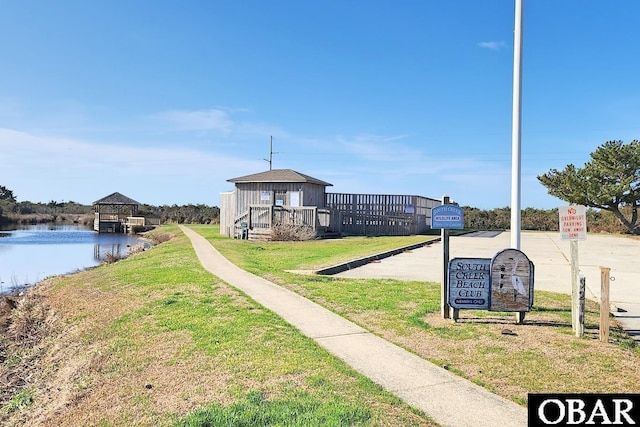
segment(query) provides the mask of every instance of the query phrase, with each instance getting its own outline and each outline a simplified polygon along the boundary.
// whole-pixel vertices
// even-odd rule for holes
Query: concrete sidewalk
[[[607,267],[611,269],[610,295],[611,311],[629,335],[636,340],[640,340],[640,240],[624,237],[618,237],[607,235],[589,234],[586,240],[578,242],[578,261],[580,272],[586,279],[586,296],[599,302],[601,291],[601,276],[600,267]],[[535,265],[534,289],[571,294],[570,241],[561,241],[559,232],[522,232],[521,237],[521,249]],[[439,242],[373,263],[337,274],[338,277],[362,278],[393,278],[401,280],[411,280],[440,282],[442,274],[442,244]],[[480,232],[460,236],[450,237],[450,259],[457,257],[491,258],[499,251],[510,247],[510,232],[496,233]]]
[[[468,427],[473,426],[482,427],[527,426],[527,413],[526,409],[430,363],[411,353],[372,334],[355,324],[294,293],[275,284],[238,268],[221,255],[206,239],[187,227],[180,226],[181,230],[188,236],[202,265],[216,276],[245,293],[257,302],[274,312],[320,345],[355,369],[407,403],[423,411],[443,426]]]

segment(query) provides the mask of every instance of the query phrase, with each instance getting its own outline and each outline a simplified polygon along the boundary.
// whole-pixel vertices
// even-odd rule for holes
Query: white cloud
[[[445,193],[464,204],[486,207],[502,206],[509,201],[509,168],[497,162],[477,160],[468,155],[443,157],[437,144],[426,143],[419,145],[409,145],[407,135],[383,136],[369,134],[349,138],[341,137],[336,138],[333,148],[343,154],[315,170],[306,170],[311,174],[334,184],[330,191],[335,192],[387,194],[414,194],[438,199]]]
[[[165,121],[178,130],[218,131],[224,134],[228,134],[232,130],[234,123],[227,112],[220,109],[211,109],[207,110],[201,110],[189,111],[173,110],[161,113],[155,117]]]
[[[0,158],[3,164],[0,184],[9,187],[21,201],[45,202],[51,200],[71,200],[88,204],[116,190],[141,202],[157,205],[195,203],[219,204],[218,193],[234,188],[226,179],[266,170],[267,166],[263,159],[268,155],[268,134],[260,144],[242,137],[235,142],[244,144],[243,149],[221,153],[222,146],[209,144],[204,148],[189,147],[182,143],[169,146],[135,146],[135,142],[98,144],[88,139],[55,137],[46,134],[0,128]],[[438,198],[445,192],[461,203],[488,208],[509,204],[509,168],[499,162],[476,160],[470,154],[445,157],[437,145],[429,142],[411,145],[407,135],[385,135],[363,134],[350,137],[276,139],[273,150],[280,153],[275,159],[277,168],[291,168],[334,184],[329,190],[334,192],[386,194],[413,194]],[[231,134],[234,140],[240,126],[234,124]]]
[[[345,138],[341,136],[337,138],[337,142],[350,154],[366,161],[402,162],[416,159],[416,156],[421,156],[420,151],[401,143],[403,139],[407,138],[407,135],[384,136],[376,135],[359,135],[352,138]]]
[[[497,51],[502,49],[502,48],[506,47],[506,43],[503,41],[487,41],[483,42],[479,42],[478,45],[479,47]]]
[[[157,204],[189,203],[193,202],[212,204],[217,203],[218,194],[233,187],[225,180],[251,173],[263,167],[262,162],[203,150],[180,148],[137,147],[115,144],[99,144],[66,138],[59,138],[0,128],[0,146],[3,164],[2,184],[13,190],[20,201],[45,202],[51,200],[73,200],[83,203],[90,203],[107,194],[118,191],[144,203]]]

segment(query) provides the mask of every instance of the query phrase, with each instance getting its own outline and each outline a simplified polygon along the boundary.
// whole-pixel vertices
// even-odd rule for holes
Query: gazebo
[[[98,200],[93,203],[95,215],[94,220],[94,230],[100,233],[123,233],[131,230],[131,226],[140,225],[144,227],[144,218],[138,216],[138,212],[140,203],[117,192],[111,194]]]

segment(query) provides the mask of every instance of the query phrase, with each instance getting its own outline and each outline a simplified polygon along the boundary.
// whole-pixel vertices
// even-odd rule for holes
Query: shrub
[[[314,239],[316,237],[316,233],[310,226],[305,226],[286,224],[276,224],[272,226],[271,241],[302,241]]]
[[[166,242],[172,239],[173,235],[170,233],[166,233],[154,231],[150,232],[146,233],[145,232],[144,237],[150,239],[154,244],[158,244]]]
[[[114,252],[109,252],[104,255],[104,256],[102,260],[102,263],[107,264],[111,264],[116,262],[124,258],[124,256],[118,253]]]

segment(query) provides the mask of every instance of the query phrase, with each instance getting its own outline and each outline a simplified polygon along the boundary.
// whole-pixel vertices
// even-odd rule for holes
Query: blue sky
[[[13,191],[20,202],[74,201],[87,204],[116,191],[148,204],[219,203],[219,193],[233,188],[227,179],[268,170],[270,136],[274,142],[273,168],[290,168],[334,184],[330,192],[422,195],[438,199],[445,193],[461,204],[487,209],[511,205],[511,142],[514,0],[296,1],[221,0],[215,1],[61,1],[3,0],[0,23],[0,183]],[[580,166],[589,160],[589,154],[606,141],[640,139],[640,64],[639,1],[525,0],[522,103],[522,207],[550,208],[567,204],[548,195],[535,176],[570,163]]]

